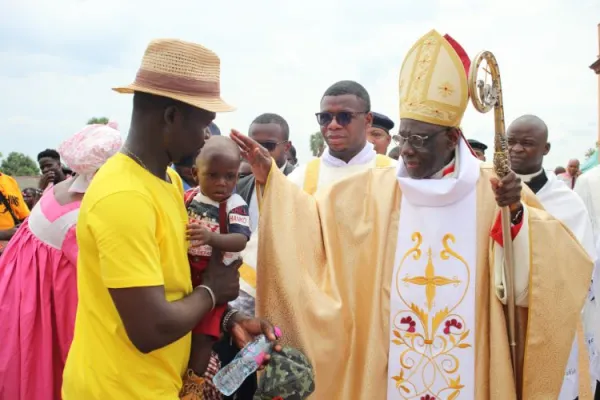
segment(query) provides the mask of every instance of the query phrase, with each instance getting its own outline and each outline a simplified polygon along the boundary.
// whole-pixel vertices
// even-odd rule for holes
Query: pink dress
[[[76,263],[78,250],[75,231],[80,202],[75,202],[62,206],[55,199],[54,190],[46,192],[9,243],[0,259],[0,399],[21,400],[60,400],[63,369],[73,335],[77,301]]]

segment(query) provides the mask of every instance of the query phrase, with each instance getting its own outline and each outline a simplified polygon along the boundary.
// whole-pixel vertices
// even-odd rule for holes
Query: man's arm
[[[196,288],[188,295],[179,300],[171,302],[166,300],[160,253],[157,243],[155,229],[157,223],[154,208],[149,199],[135,192],[121,192],[109,196],[99,201],[89,212],[87,218],[88,226],[96,240],[100,258],[101,278],[109,291],[129,338],[139,351],[147,353],[165,346],[179,339],[189,333],[202,317],[213,308],[213,300],[209,291],[201,287]],[[217,304],[224,304],[233,298],[232,279],[237,285],[237,270],[230,268],[211,268],[221,273],[220,277],[208,272],[203,283],[212,289]],[[189,269],[188,265],[171,265],[175,268]],[[228,273],[234,277],[222,275]]]
[[[129,338],[138,350],[143,353],[148,353],[166,346],[180,339],[192,330],[196,324],[212,309],[212,300],[208,291],[202,288],[197,288],[188,296],[180,300],[172,302],[166,301],[163,285],[154,287],[148,287],[109,289],[110,294],[122,320]]]
[[[0,230],[0,240],[5,241],[9,241],[13,237],[17,230],[16,226],[15,228],[13,228],[5,230]]]

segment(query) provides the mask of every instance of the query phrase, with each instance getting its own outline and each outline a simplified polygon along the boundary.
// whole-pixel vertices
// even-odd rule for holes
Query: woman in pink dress
[[[89,125],[62,144],[58,149],[62,158],[76,174],[45,192],[27,220],[22,225],[7,246],[0,260],[0,399],[21,400],[60,400],[63,368],[73,335],[77,298],[76,264],[78,251],[76,239],[76,224],[81,200],[94,174],[106,160],[120,149],[122,140],[114,122],[107,125]]]

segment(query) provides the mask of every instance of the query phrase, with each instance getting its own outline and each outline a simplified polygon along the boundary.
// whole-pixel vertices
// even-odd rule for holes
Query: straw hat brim
[[[125,94],[131,94],[135,92],[141,92],[165,97],[180,101],[194,107],[217,113],[224,112],[230,112],[236,109],[234,106],[228,104],[218,96],[210,96],[186,95],[181,93],[171,92],[160,90],[156,90],[133,84],[126,86],[113,88],[114,91]]]

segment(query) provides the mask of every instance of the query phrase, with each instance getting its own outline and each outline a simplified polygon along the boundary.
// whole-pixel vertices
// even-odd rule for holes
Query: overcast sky
[[[268,0],[193,1],[189,0],[150,1],[134,0],[2,0],[0,23],[0,150],[4,155],[13,150],[34,156],[42,149],[55,147],[94,116],[106,116],[119,122],[124,135],[128,130],[132,97],[111,92],[110,87],[131,83],[147,44],[152,38],[171,37],[201,43],[220,55],[222,66],[222,97],[239,108],[235,112],[218,116],[216,121],[223,132],[233,128],[246,131],[253,118],[264,112],[275,112],[287,119],[301,162],[309,159],[309,136],[318,129],[314,116],[324,89],[336,81],[348,78],[362,83],[370,93],[374,110],[386,114],[398,124],[398,75],[403,58],[415,40],[433,28],[452,35],[473,58],[483,48],[494,52],[501,68],[507,123],[525,113],[537,114],[548,123],[553,148],[544,165],[550,169],[574,156],[583,159],[584,151],[595,144],[598,130],[597,78],[589,67],[598,54],[597,24],[600,20],[600,0],[527,0],[418,0],[306,0],[293,2]],[[493,115],[479,115],[471,106],[462,122],[466,135],[491,144],[493,136]]]

